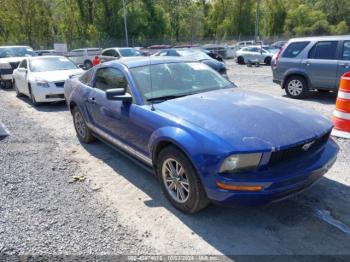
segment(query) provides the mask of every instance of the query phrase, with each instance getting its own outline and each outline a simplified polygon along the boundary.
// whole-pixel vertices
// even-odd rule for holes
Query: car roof
[[[289,43],[290,42],[303,41],[313,41],[318,40],[316,41],[329,40],[350,40],[350,35],[340,35],[336,36],[318,36],[308,37],[294,38],[290,39]]]
[[[103,63],[105,65],[122,64],[129,68],[141,67],[142,66],[161,64],[170,63],[192,62],[196,62],[198,61],[183,58],[175,57],[131,57],[127,58],[122,58],[118,60],[114,60],[109,62]]]
[[[29,46],[0,46],[0,48],[28,48],[33,49]]]

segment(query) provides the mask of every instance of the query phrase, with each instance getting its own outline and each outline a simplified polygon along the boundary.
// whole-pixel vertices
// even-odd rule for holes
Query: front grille
[[[292,147],[285,149],[273,152],[272,152],[270,160],[268,166],[272,166],[279,163],[286,161],[292,160],[303,156],[307,154],[312,154],[312,153],[317,151],[323,147],[327,142],[329,138],[331,131],[330,131],[315,140]],[[312,141],[313,143],[308,150],[303,149],[304,146]]]
[[[63,87],[65,82],[57,82],[54,84],[58,87]]]
[[[13,70],[17,68],[20,62],[11,62],[9,63],[11,67]]]

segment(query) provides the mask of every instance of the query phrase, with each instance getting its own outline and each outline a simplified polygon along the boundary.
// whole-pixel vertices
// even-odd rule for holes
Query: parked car
[[[11,88],[12,86],[12,78],[13,70],[17,68],[20,62],[21,61],[22,61],[24,57],[29,56],[34,56],[36,55],[32,48],[28,46],[0,46],[0,87]]]
[[[199,61],[209,66],[225,77],[227,78],[227,70],[225,64],[226,63],[220,62],[212,58],[202,51],[190,48],[181,48],[179,49],[166,49],[158,52],[153,56],[174,56],[181,57],[193,60]]]
[[[64,91],[63,89],[65,80],[74,75],[78,75],[84,72],[83,70],[79,68],[71,61],[67,58],[62,56],[37,56],[39,57],[26,58],[22,60],[17,69],[14,70],[13,75],[13,83],[17,96],[26,95],[31,99],[33,105],[36,106],[42,102],[52,102],[64,100]]]
[[[46,56],[53,55],[57,55],[55,52],[55,50],[37,50],[33,51],[38,55],[36,56]]]
[[[291,196],[308,188],[321,178],[334,163],[339,148],[330,136],[332,124],[329,120],[311,111],[272,97],[240,89],[204,64],[173,57],[152,57],[145,58],[122,59],[102,64],[93,68],[78,78],[68,79],[65,84],[65,94],[78,138],[84,143],[89,143],[96,137],[137,159],[152,168],[159,179],[164,194],[175,207],[187,213],[197,212],[212,202],[228,205],[236,204],[255,205],[265,204]]]
[[[286,45],[288,41],[277,41],[270,45],[271,48],[279,49]]]
[[[308,95],[310,90],[317,90],[321,92],[338,91],[339,82],[340,78],[345,72],[350,71],[350,36],[326,36],[322,37],[296,38],[289,41],[285,48],[280,51],[274,58],[272,63],[273,81],[281,86],[289,97],[294,98],[304,98]]]
[[[261,63],[265,63],[266,65],[270,65],[271,63],[272,58],[274,54],[266,50],[260,46],[249,46],[241,49],[236,52],[236,60],[238,64],[244,64],[250,61]]]
[[[69,59],[73,61],[76,65],[84,65],[85,68],[88,69],[92,67],[93,66],[92,61],[95,57],[96,56],[101,54],[101,50],[103,49],[97,48],[81,48],[79,49],[75,49],[70,51],[68,55]]]
[[[213,52],[219,54],[222,58],[227,59],[227,58],[231,58],[233,53],[232,54],[232,50],[229,47],[224,45],[210,44],[205,44],[207,45],[203,45],[202,48]]]
[[[135,57],[144,56],[144,54],[140,51],[134,48],[124,47],[114,47],[112,48],[108,48],[103,50],[101,56],[101,62],[105,62],[113,60],[118,59],[125,57]]]

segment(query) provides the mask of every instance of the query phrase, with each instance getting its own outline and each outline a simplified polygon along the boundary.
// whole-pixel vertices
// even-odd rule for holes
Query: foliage
[[[125,38],[123,14],[123,0],[0,0],[0,44],[28,44],[36,48],[51,48],[54,42],[65,42],[71,47],[125,45]],[[257,4],[257,0],[125,0],[126,4],[129,42],[133,45],[173,42],[194,42],[200,39],[241,39],[254,36]],[[260,0],[259,36],[263,37],[286,36],[284,37],[311,35],[338,34],[345,34],[349,32],[350,20],[350,9],[349,0]]]

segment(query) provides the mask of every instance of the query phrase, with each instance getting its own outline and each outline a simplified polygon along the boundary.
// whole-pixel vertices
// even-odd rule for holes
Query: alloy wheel
[[[76,129],[80,137],[84,138],[86,135],[86,126],[83,118],[81,113],[78,110],[75,114],[74,121]]]
[[[173,199],[174,200],[179,203],[184,203],[188,200],[190,193],[190,186],[188,178],[186,174],[186,171],[181,164],[176,160],[170,158],[163,162],[162,171],[162,175],[164,184],[168,192]]]
[[[294,96],[297,96],[301,94],[303,90],[303,85],[301,81],[296,79],[294,79],[289,82],[287,87],[290,94]]]

